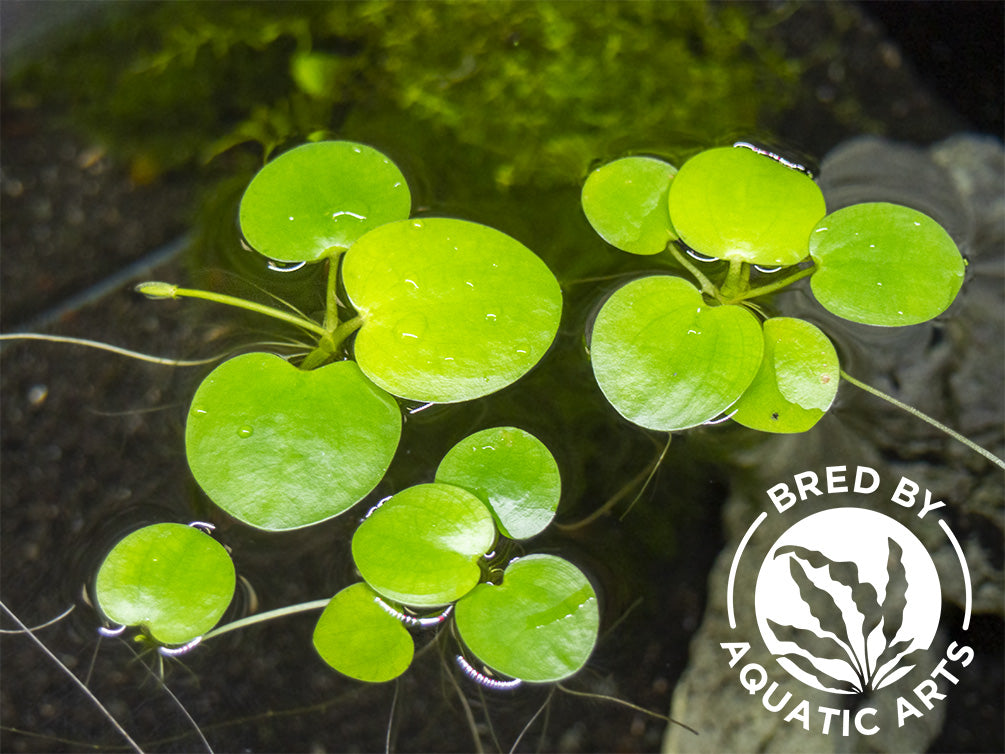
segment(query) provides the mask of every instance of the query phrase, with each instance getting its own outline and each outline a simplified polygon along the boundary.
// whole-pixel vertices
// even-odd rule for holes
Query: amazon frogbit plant
[[[412,200],[403,175],[386,156],[362,144],[337,141],[301,145],[267,164],[252,180],[240,202],[240,226],[248,245],[273,261],[328,265],[325,317],[321,324],[297,312],[160,282],[143,283],[137,289],[153,298],[197,297],[254,310],[298,327],[314,343],[299,365],[266,351],[246,353],[222,362],[201,382],[190,405],[185,434],[186,455],[196,481],[215,504],[239,521],[262,530],[279,531],[311,526],[343,513],[372,492],[389,468],[400,438],[402,417],[397,399],[445,404],[481,397],[515,382],[541,358],[556,336],[562,305],[558,283],[542,261],[518,241],[487,226],[448,218],[409,219]],[[373,683],[395,678],[410,665],[415,646],[409,630],[454,621],[461,641],[484,665],[511,680],[490,679],[459,654],[462,671],[488,685],[555,681],[579,671],[594,649],[599,621],[596,596],[587,578],[570,562],[549,554],[503,560],[514,542],[539,534],[555,516],[561,488],[558,466],[539,439],[516,427],[496,427],[465,438],[447,454],[431,482],[404,489],[372,509],[352,539],[352,556],[363,580],[322,601],[273,611],[275,615],[323,607],[313,642],[324,661],[348,676]],[[99,570],[94,590],[98,605],[112,624],[139,626],[167,655],[269,615],[253,616],[213,629],[234,597],[235,568],[227,552],[209,536],[210,525],[153,524],[127,536],[112,549]]]
[[[821,191],[804,166],[745,142],[698,153],[677,169],[666,161],[646,156],[626,157],[599,167],[588,176],[582,191],[582,207],[592,227],[610,244],[631,254],[652,255],[690,274],[691,280],[672,273],[636,278],[614,292],[598,312],[589,341],[594,375],[607,400],[627,419],[650,430],[675,431],[730,418],[747,427],[768,432],[791,433],[809,430],[831,406],[842,374],[834,345],[818,327],[802,319],[768,315],[761,298],[808,276],[815,299],[831,313],[854,322],[887,327],[911,325],[932,319],[950,306],[963,282],[965,263],[955,243],[940,225],[915,209],[888,203],[855,204],[828,214]]]

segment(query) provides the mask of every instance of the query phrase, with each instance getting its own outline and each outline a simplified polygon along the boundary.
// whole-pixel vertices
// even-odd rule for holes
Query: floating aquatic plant
[[[819,304],[840,317],[875,326],[909,325],[937,317],[952,303],[962,283],[966,262],[942,226],[914,209],[885,203],[859,204],[827,215],[821,191],[802,165],[743,141],[733,146],[702,151],[679,167],[654,165],[655,158],[629,157],[600,167],[586,179],[581,200],[586,217],[605,240],[623,251],[664,257],[668,273],[635,279],[614,292],[601,308],[590,335],[591,360],[598,384],[614,408],[630,421],[650,429],[674,431],[728,418],[760,431],[787,433],[807,431],[830,409],[842,374],[834,347],[823,332],[807,321],[765,315],[763,298],[807,276]],[[675,274],[682,267],[698,286]]]

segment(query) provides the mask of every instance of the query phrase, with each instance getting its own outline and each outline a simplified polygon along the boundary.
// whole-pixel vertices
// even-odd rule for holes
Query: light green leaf
[[[455,614],[457,627],[464,643],[481,661],[493,669],[512,677],[532,682],[552,682],[561,680],[577,672],[588,660],[597,640],[599,621],[598,603],[594,589],[580,570],[566,560],[554,556],[538,554],[518,559],[507,568],[501,585],[481,584],[457,603]]]
[[[436,472],[436,481],[463,487],[478,496],[491,510],[502,533],[513,539],[529,538],[543,530],[555,516],[561,493],[561,479],[556,461],[546,446],[530,433],[514,427],[498,427],[478,432],[462,440],[447,453]]]
[[[340,514],[367,495],[383,477],[395,453],[401,430],[401,412],[394,399],[368,381],[352,361],[336,362],[311,371],[300,370],[271,353],[247,353],[224,362],[206,377],[193,398],[186,428],[186,452],[194,477],[213,502],[241,521],[261,529],[282,530],[308,526]]]
[[[319,619],[313,634],[313,645],[323,660],[336,670],[352,678],[367,682],[386,682],[399,676],[410,666],[414,653],[414,640],[401,622],[383,609],[377,602],[377,594],[364,583],[356,583],[342,590],[333,597]]]
[[[668,194],[676,169],[665,161],[650,157],[632,156],[613,161],[592,171],[584,183],[581,200],[584,212],[593,229],[606,241],[617,248],[634,254],[649,255],[663,251],[669,241],[676,239],[668,209]]]
[[[411,196],[403,175],[387,157],[369,146],[346,141],[323,141],[302,145],[284,153],[265,165],[251,181],[241,200],[239,214],[240,226],[246,240],[258,252],[269,258],[288,262],[317,261],[350,246],[366,232],[385,223],[409,217]]]
[[[673,225],[681,239],[696,251],[713,257],[769,266],[797,264],[807,256],[810,232],[825,213],[825,203],[821,191],[809,176],[746,148],[724,147],[701,152],[685,162],[671,184],[669,192],[669,211]]]
[[[496,536],[492,515],[486,506],[472,493],[452,485],[433,483],[410,487],[395,495],[374,511],[358,528],[352,540],[352,554],[357,567],[364,580],[379,594],[396,602],[417,607],[433,607],[453,602],[473,588],[480,578],[479,558],[491,548]]]
[[[636,280],[615,291],[599,312],[592,332],[591,352],[594,374],[603,393],[621,415],[645,428],[667,431],[689,428],[714,418],[735,402],[751,383],[760,366],[764,343],[758,320],[744,307],[707,305],[698,290],[684,279],[667,276],[652,276]]]
[[[446,403],[471,399],[497,391],[518,379],[539,361],[554,340],[561,314],[562,298],[557,281],[544,263],[520,242],[498,231],[480,224],[445,218],[430,218],[387,224],[365,235],[345,256],[343,271],[345,289],[364,322],[355,339],[355,358],[366,375],[390,393],[412,400]]]
[[[944,312],[956,297],[964,279],[965,263],[955,243],[945,230],[927,215],[903,206],[886,203],[863,203],[849,206],[824,217],[812,233],[809,251],[818,268],[811,278],[811,289],[822,306],[836,315],[855,322],[881,326],[904,326],[926,321]]]
[[[764,322],[764,354],[760,369],[753,382],[737,403],[733,419],[739,424],[757,430],[780,433],[794,433],[809,430],[828,410],[837,392],[840,370],[837,354],[830,340],[815,326],[803,320],[779,317]]]
[[[234,566],[226,550],[204,531],[183,524],[164,523],[147,526],[128,535],[117,543],[107,555],[96,576],[95,593],[99,608],[110,620],[122,625],[144,627],[156,641],[166,644],[182,644],[201,636],[215,626],[232,600],[236,581]]]

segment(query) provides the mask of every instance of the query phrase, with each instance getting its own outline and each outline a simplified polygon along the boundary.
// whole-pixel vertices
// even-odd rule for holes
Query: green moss
[[[495,186],[578,184],[592,160],[610,158],[627,143],[665,152],[753,128],[791,102],[797,75],[752,21],[759,11],[743,4],[632,2],[434,2],[406,3],[379,1],[343,3],[167,3],[117,10],[92,32],[78,33],[55,52],[57,67],[50,59],[23,70],[16,83],[70,109],[77,120],[120,154],[167,168],[194,163],[247,140],[260,143],[265,151],[316,136],[397,129],[398,133],[417,128],[438,145],[458,145],[484,153],[475,160]]]

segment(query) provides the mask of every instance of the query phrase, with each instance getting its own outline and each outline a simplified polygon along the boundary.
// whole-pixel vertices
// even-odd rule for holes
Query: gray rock
[[[811,733],[784,717],[797,700],[805,699],[813,711],[820,705],[837,707],[843,698],[817,691],[788,677],[751,630],[751,649],[732,669],[721,643],[739,641],[728,620],[726,587],[734,552],[753,520],[769,503],[763,491],[799,471],[834,464],[861,464],[883,469],[884,478],[900,474],[938,493],[948,506],[941,510],[960,539],[973,585],[973,612],[1003,615],[1003,479],[1001,471],[969,449],[900,409],[844,384],[832,411],[811,431],[801,435],[767,437],[742,457],[733,490],[722,512],[727,543],[710,573],[708,602],[703,622],[691,642],[689,664],[674,692],[670,715],[701,731],[699,736],[670,725],[664,741],[664,752],[885,752],[926,750],[942,728],[945,704],[936,703],[930,712],[900,729],[894,719],[880,719],[896,707],[877,704],[880,732],[873,736],[820,734],[820,717],[813,717]],[[783,308],[808,315],[835,336],[846,371],[955,428],[1001,457],[1005,451],[1003,261],[1005,241],[1005,151],[997,140],[961,134],[925,150],[871,137],[854,140],[836,148],[823,162],[821,183],[830,211],[859,201],[889,201],[909,205],[934,217],[949,230],[969,262],[967,282],[952,309],[936,321],[896,331],[852,325],[814,312],[808,293],[787,294]],[[764,667],[779,685],[769,701],[778,701],[789,691],[793,699],[777,714],[763,709],[764,689],[751,696],[740,683],[741,668],[750,662]],[[793,520],[771,514],[748,543],[743,562],[758,563]],[[958,557],[946,538],[933,527],[924,541],[940,574],[961,574]],[[737,615],[752,613],[757,569],[737,570],[734,595]],[[910,673],[880,692],[887,699],[909,694],[919,680]],[[949,638],[939,635],[917,666],[931,668],[940,659]],[[915,514],[893,504],[882,512],[902,521]],[[944,583],[943,594],[963,595],[962,583]],[[870,705],[869,697],[851,698],[852,705]]]

